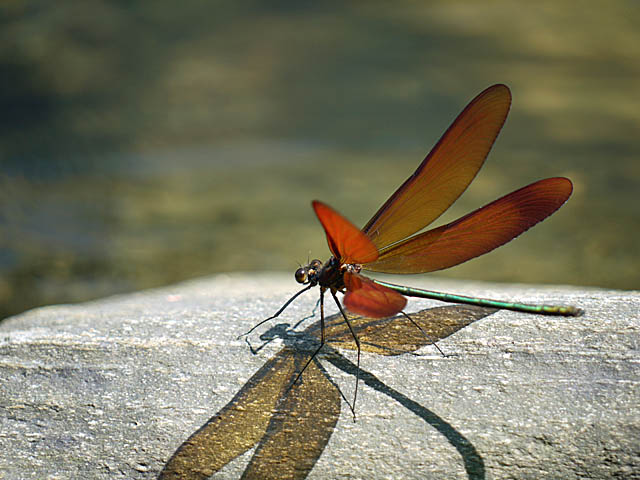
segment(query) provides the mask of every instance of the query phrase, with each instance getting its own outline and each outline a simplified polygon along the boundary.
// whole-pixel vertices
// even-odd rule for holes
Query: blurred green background
[[[640,2],[616,0],[602,3],[496,1],[366,2],[103,1],[63,2],[13,0],[0,6],[0,318],[37,305],[77,301],[164,284],[216,272],[293,270],[311,256],[326,259],[328,251],[322,231],[309,205],[314,197],[328,202],[361,226],[413,170],[468,101],[493,82],[510,85],[514,99],[510,117],[484,167],[468,191],[438,223],[448,221],[528,183],[547,176],[565,175],[574,180],[574,195],[558,213],[517,240],[485,256],[437,275],[510,282],[564,283],[630,289],[639,288],[640,171]]]

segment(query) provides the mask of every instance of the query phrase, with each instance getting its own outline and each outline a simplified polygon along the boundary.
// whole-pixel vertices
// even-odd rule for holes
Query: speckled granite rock
[[[0,479],[156,478],[179,446],[198,429],[204,428],[176,458],[189,464],[189,448],[197,448],[201,456],[215,456],[222,469],[212,478],[239,478],[254,453],[253,449],[226,464],[235,455],[261,441],[251,465],[270,461],[274,469],[258,470],[275,477],[291,455],[298,455],[292,478],[311,478],[640,478],[640,293],[559,287],[513,286],[412,278],[411,285],[492,298],[579,305],[587,312],[579,318],[546,317],[506,311],[492,313],[438,342],[450,356],[443,358],[430,346],[396,356],[362,352],[356,423],[336,387],[350,400],[354,388],[353,350],[337,349],[304,374],[301,388],[278,390],[284,383],[276,374],[292,366],[302,344],[287,340],[295,337],[276,338],[254,355],[239,335],[276,310],[298,287],[290,275],[222,276],[83,304],[39,308],[0,323]],[[261,346],[260,333],[282,322],[295,323],[311,312],[318,295],[310,292],[297,299],[278,320],[260,328],[250,336],[253,347]],[[437,302],[409,300],[408,312],[440,306]],[[300,391],[300,398],[286,403],[275,397]],[[287,429],[277,425],[277,419],[289,421]],[[206,432],[211,445],[199,444]],[[266,409],[267,397],[277,402]]]

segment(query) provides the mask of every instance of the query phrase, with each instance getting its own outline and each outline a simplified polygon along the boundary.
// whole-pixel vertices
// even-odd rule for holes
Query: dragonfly
[[[331,256],[326,262],[315,259],[295,271],[295,280],[306,286],[292,296],[275,314],[254,326],[246,335],[262,324],[279,316],[298,296],[316,286],[320,286],[320,343],[306,365],[319,353],[325,343],[324,296],[329,291],[356,343],[358,372],[360,363],[360,341],[345,311],[371,318],[386,318],[404,312],[408,297],[413,297],[547,315],[579,316],[583,311],[573,306],[517,303],[438,292],[404,286],[366,277],[363,271],[397,274],[427,273],[449,268],[486,253],[508,242],[558,210],[571,195],[573,188],[570,179],[559,177],[542,179],[510,193],[450,223],[421,232],[447,210],[472,182],[485,160],[507,117],[511,103],[511,92],[505,84],[496,84],[485,89],[465,107],[411,176],[400,186],[361,230],[330,206],[318,200],[312,202],[313,209],[325,232]],[[352,410],[355,406],[359,379],[357,375]],[[338,292],[344,294],[343,303],[337,297]],[[301,376],[306,367],[299,372],[296,382]]]

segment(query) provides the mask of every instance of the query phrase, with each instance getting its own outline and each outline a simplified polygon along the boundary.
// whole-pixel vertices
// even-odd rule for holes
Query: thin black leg
[[[331,293],[351,333],[355,341],[357,348],[357,365],[356,382],[354,394],[353,405],[349,405],[351,409],[354,421],[354,423],[356,419],[355,410],[358,388],[360,369],[360,364],[361,348],[359,339],[340,303],[335,294],[332,290]]]
[[[320,295],[321,331],[321,341],[319,346],[308,360],[291,385],[293,386],[301,377],[303,373],[319,352],[325,344],[325,333],[324,310],[324,304],[323,300],[324,296],[324,290],[320,289]]]
[[[239,339],[250,334],[250,333],[263,324],[279,316],[298,296],[310,289],[313,285],[310,284],[298,292],[289,299],[274,315],[260,322],[254,326],[247,332],[237,337]]]

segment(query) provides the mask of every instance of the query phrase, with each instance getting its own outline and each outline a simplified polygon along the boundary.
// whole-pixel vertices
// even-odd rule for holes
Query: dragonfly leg
[[[316,311],[320,304],[320,299],[318,299],[310,315],[308,315],[304,317],[290,328],[294,330],[302,323],[307,320],[312,318],[316,316]]]
[[[237,339],[239,339],[250,334],[252,332],[257,328],[267,322],[278,317],[297,297],[311,288],[313,288],[311,284],[299,291],[288,300],[275,314],[270,317],[263,320],[257,324],[253,326],[250,330],[245,333],[238,336]]]
[[[406,313],[403,311],[399,312],[401,313],[418,329],[433,346],[441,353],[443,357],[447,357],[447,356],[443,351],[437,344],[435,340],[416,322]]]
[[[346,323],[353,337],[356,344],[357,350],[357,360],[356,379],[356,383],[354,392],[353,405],[349,405],[351,409],[354,421],[354,423],[356,418],[355,411],[355,407],[357,396],[360,371],[360,362],[361,350],[360,341],[347,316],[340,302],[333,291],[331,293]]]
[[[298,382],[301,377],[303,373],[321,350],[325,343],[325,334],[324,311],[324,291],[321,287],[320,293],[320,297],[319,301],[320,303],[321,325],[321,341],[319,346],[314,352],[291,384],[289,389]]]

